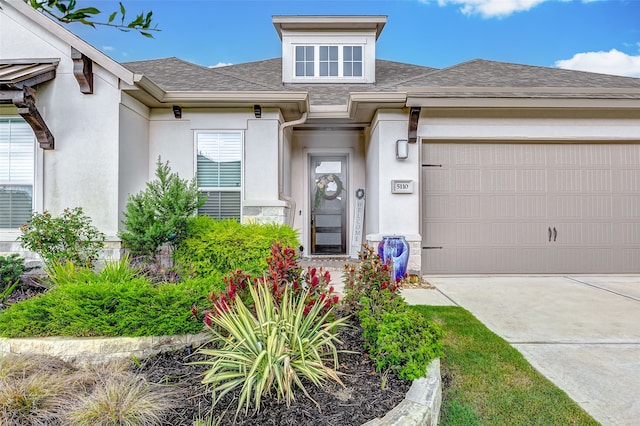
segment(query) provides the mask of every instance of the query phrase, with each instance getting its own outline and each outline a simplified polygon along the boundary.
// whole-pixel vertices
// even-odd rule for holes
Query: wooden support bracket
[[[80,91],[85,94],[93,94],[93,83],[92,60],[75,48],[71,47],[71,57],[73,61],[73,73],[80,87]]]
[[[21,91],[17,90],[13,92],[12,102],[17,108],[19,113],[31,127],[41,148],[46,150],[50,150],[54,149],[55,143],[54,137],[37,109],[35,102],[35,91],[32,87],[25,86]]]
[[[411,107],[410,109],[408,129],[408,143],[417,143],[417,133],[418,123],[421,111],[421,107]]]

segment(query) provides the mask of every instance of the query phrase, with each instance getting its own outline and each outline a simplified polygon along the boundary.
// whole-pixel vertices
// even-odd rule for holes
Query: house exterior
[[[361,243],[377,244],[386,235],[403,235],[410,245],[409,271],[433,274],[486,273],[640,273],[640,79],[479,60],[439,69],[381,60],[376,57],[376,42],[386,23],[385,16],[275,16],[271,19],[282,42],[282,58],[211,69],[173,58],[119,64],[19,0],[0,1],[0,252],[24,252],[15,238],[31,210],[59,213],[66,207],[81,206],[107,238],[111,256],[120,253],[118,234],[128,196],[141,190],[153,174],[159,157],[185,178],[196,177],[208,200],[199,213],[221,218],[289,224],[299,231],[304,257],[355,256]]]

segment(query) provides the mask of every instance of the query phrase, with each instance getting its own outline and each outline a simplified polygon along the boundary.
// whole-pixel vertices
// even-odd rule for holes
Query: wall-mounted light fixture
[[[408,158],[408,140],[404,139],[400,139],[396,141],[396,159],[400,160],[404,160]]]
[[[261,118],[262,113],[261,106],[259,105],[254,105],[254,112],[255,118]]]
[[[173,105],[172,109],[174,114],[174,117],[177,119],[181,119],[182,117],[182,109],[181,107],[177,105]]]

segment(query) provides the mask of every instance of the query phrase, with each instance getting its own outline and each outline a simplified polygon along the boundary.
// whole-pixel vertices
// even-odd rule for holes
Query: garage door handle
[[[552,231],[550,226],[548,229],[549,238],[549,242],[551,242],[552,236]]]
[[[557,231],[555,227],[553,229],[553,241],[556,242],[557,235]]]

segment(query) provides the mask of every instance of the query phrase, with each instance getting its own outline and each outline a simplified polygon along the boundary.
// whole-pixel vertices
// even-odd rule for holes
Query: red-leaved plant
[[[298,265],[298,259],[295,249],[285,246],[275,241],[271,247],[271,255],[266,258],[268,269],[262,277],[252,277],[240,270],[231,272],[223,278],[225,290],[210,293],[208,297],[213,308],[204,312],[204,322],[211,327],[211,316],[220,311],[227,311],[234,303],[236,298],[240,298],[247,307],[253,308],[249,287],[258,283],[266,283],[274,298],[276,304],[280,304],[286,288],[289,288],[292,293],[293,297],[298,297],[308,289],[304,311],[305,315],[309,312],[312,306],[318,303],[323,304],[323,312],[327,311],[338,303],[339,299],[330,283],[331,279],[329,271],[325,271],[321,268],[309,267],[305,270]],[[199,308],[195,306],[191,309],[194,317],[199,318]]]
[[[359,310],[359,301],[362,296],[371,297],[375,294],[378,297],[385,295],[389,298],[394,298],[398,296],[402,283],[402,279],[393,279],[393,268],[389,261],[383,262],[377,253],[372,248],[364,244],[359,254],[359,262],[355,265],[351,265],[347,264],[344,266],[343,279],[345,286],[345,294],[342,305],[344,310],[350,312]]]

